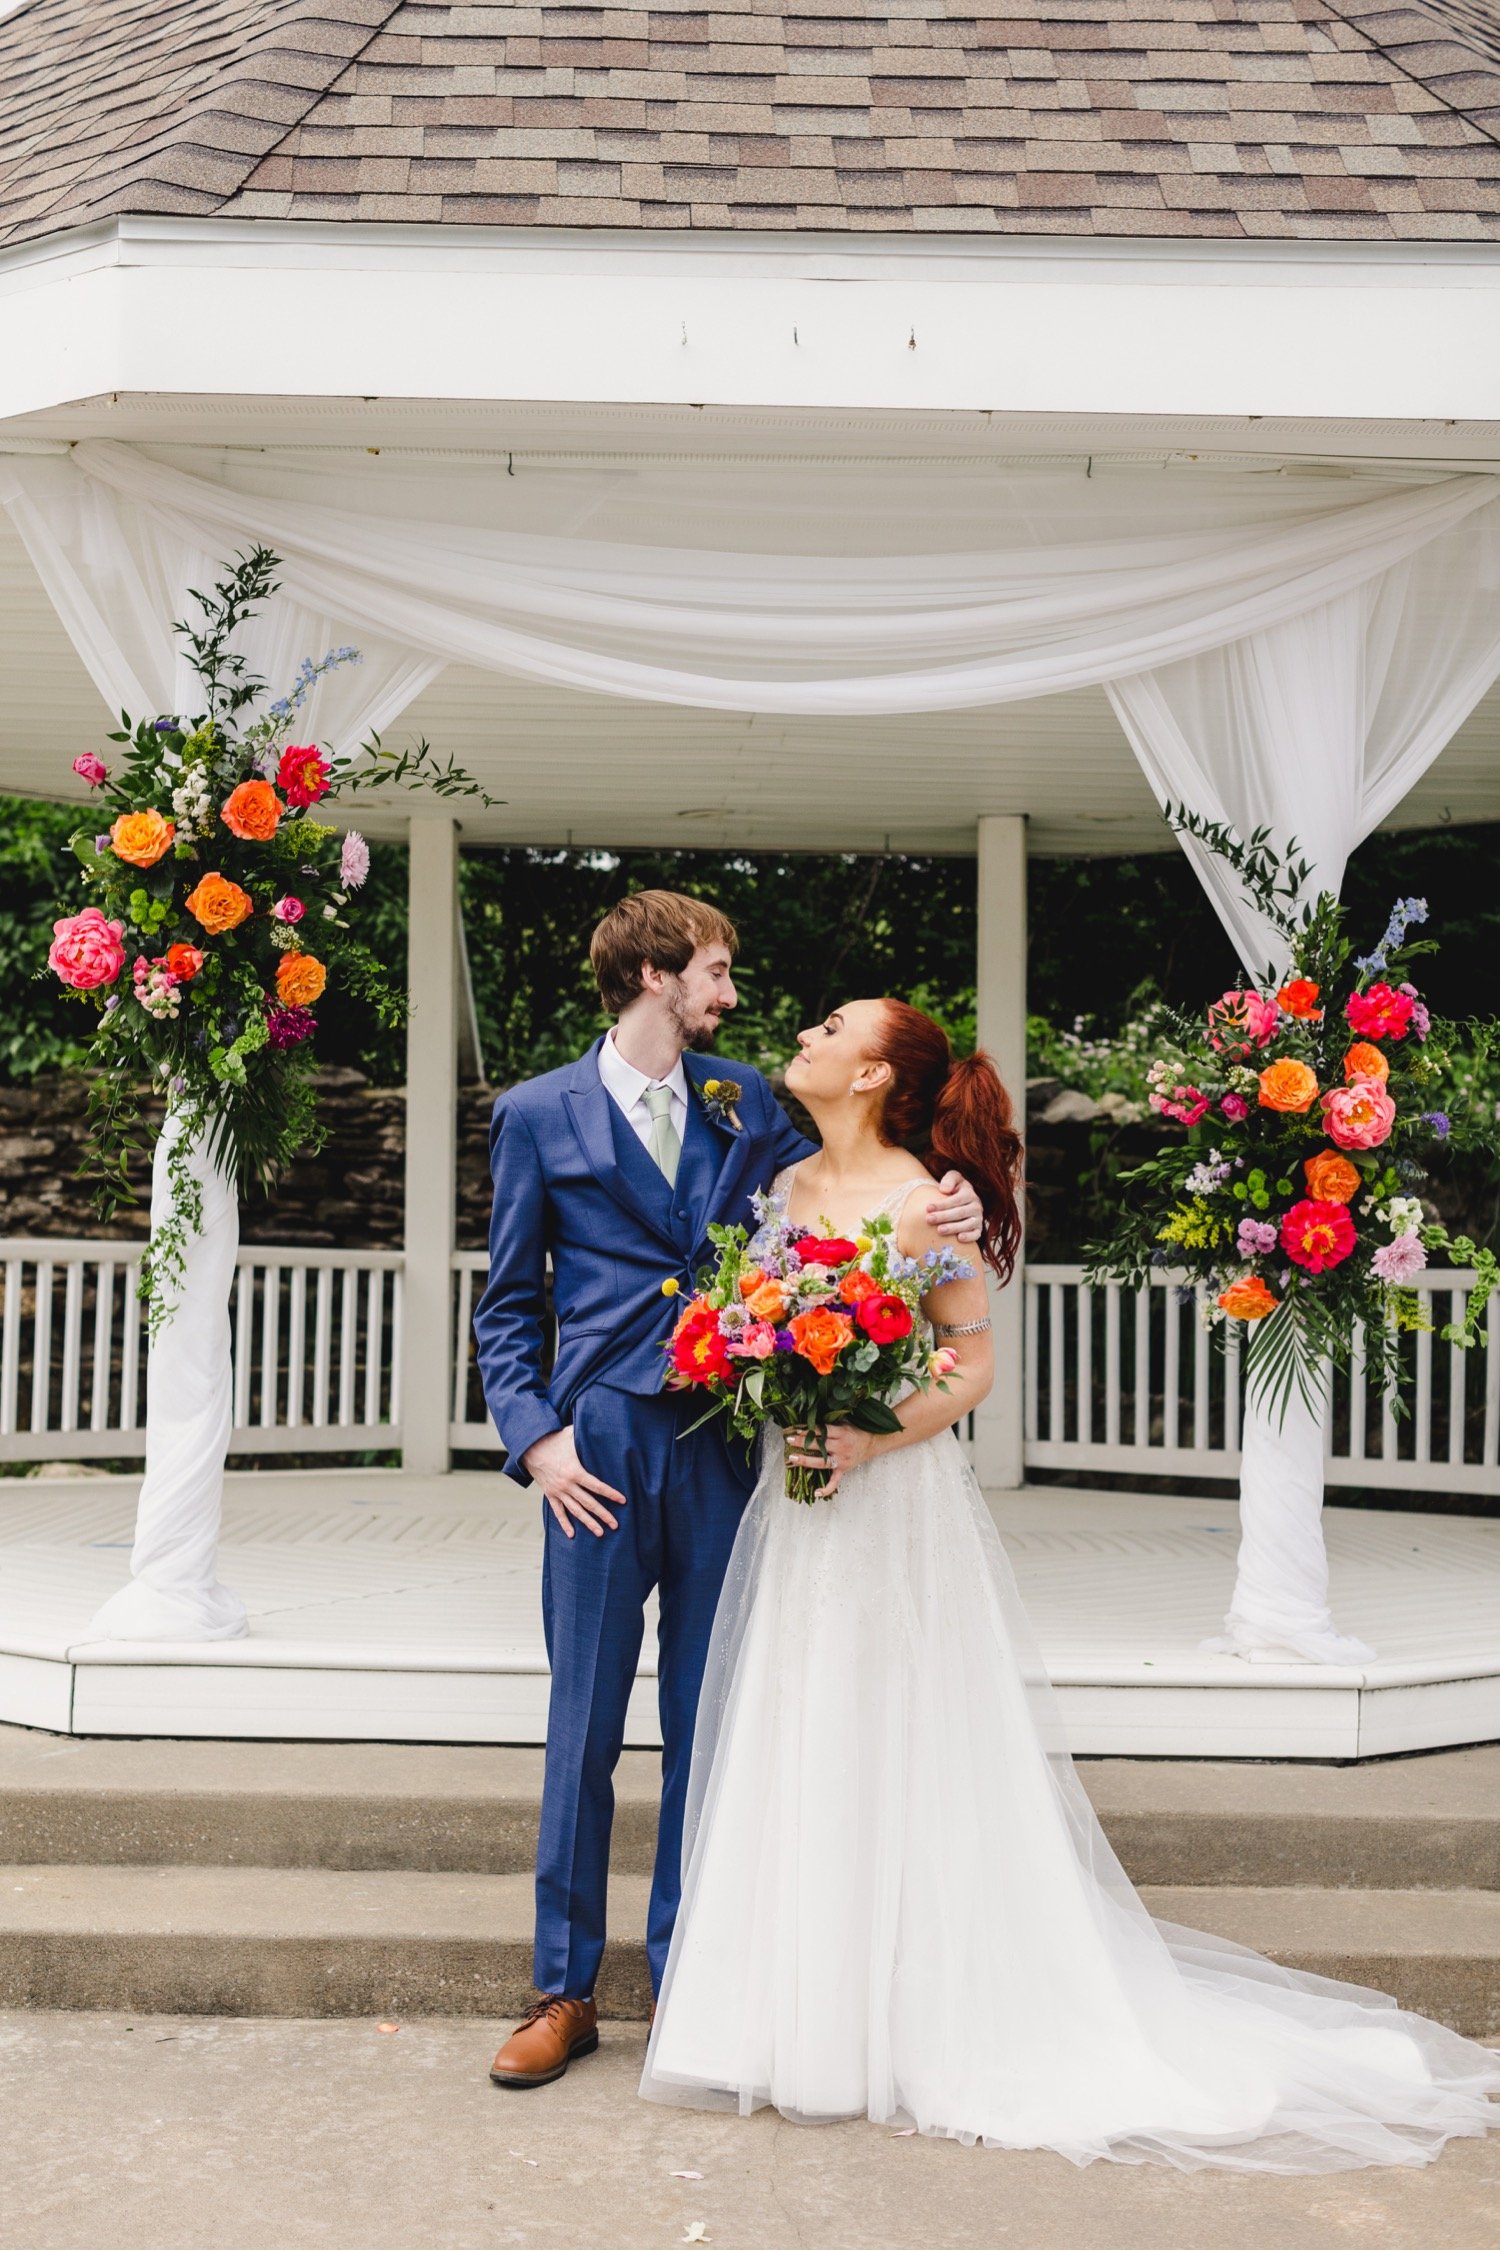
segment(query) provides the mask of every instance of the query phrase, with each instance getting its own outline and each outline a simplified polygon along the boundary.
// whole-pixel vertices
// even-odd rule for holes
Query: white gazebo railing
[[[241,1247],[233,1305],[233,1453],[345,1453],[398,1448],[401,1441],[399,1393],[403,1262],[400,1252],[318,1250],[254,1244]],[[35,1237],[0,1241],[0,1460],[131,1458],[144,1452],[146,1338],[137,1290],[140,1251],[130,1242]]]
[[[1233,1480],[1238,1472],[1243,1383],[1237,1330],[1223,1355],[1213,1348],[1196,1302],[1165,1272],[1144,1292],[1086,1286],[1081,1265],[1039,1264],[1025,1268],[1025,1463],[1028,1468]],[[258,1244],[241,1247],[234,1305],[234,1453],[345,1454],[399,1449],[404,1259],[395,1251],[308,1250]],[[0,1240],[0,1462],[132,1458],[144,1452],[145,1332],[137,1295],[138,1248],[129,1242],[38,1238]],[[1490,1342],[1467,1353],[1442,1343],[1434,1330],[1461,1313],[1472,1275],[1439,1270],[1419,1279],[1435,1328],[1405,1338],[1413,1375],[1410,1416],[1398,1419],[1357,1363],[1336,1381],[1326,1469],[1330,1484],[1500,1496],[1500,1311],[1490,1320]],[[499,1454],[501,1444],[486,1412],[473,1355],[472,1314],[489,1263],[483,1250],[452,1254],[453,1377],[448,1436],[453,1450]]]
[[[1168,1272],[1153,1275],[1151,1288],[1137,1293],[1114,1283],[1088,1288],[1081,1265],[1031,1265],[1025,1271],[1025,1460],[1028,1467],[1231,1480],[1238,1475],[1243,1392],[1240,1330],[1232,1325],[1222,1355],[1203,1326],[1200,1298]],[[1415,1378],[1407,1395],[1411,1414],[1399,1418],[1366,1376],[1362,1350],[1335,1381],[1326,1452],[1327,1483],[1500,1496],[1500,1307],[1489,1320],[1489,1343],[1466,1351],[1441,1342],[1435,1330],[1461,1316],[1474,1275],[1464,1270],[1437,1270],[1420,1276],[1417,1284],[1433,1327],[1402,1339]]]

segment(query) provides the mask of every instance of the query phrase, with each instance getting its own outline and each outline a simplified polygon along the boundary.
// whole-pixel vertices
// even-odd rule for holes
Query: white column
[[[420,1474],[448,1471],[452,1381],[452,1318],[451,1260],[455,1236],[457,1053],[459,982],[456,940],[458,862],[456,821],[447,813],[421,812],[411,818],[409,861],[409,1020],[407,1038],[404,1291],[400,1380],[403,1467]]]
[[[1023,815],[991,815],[978,821],[978,1039],[994,1058],[1015,1105],[1018,1127],[1025,1124],[1027,908],[1026,897],[1026,823]],[[996,1373],[994,1387],[975,1417],[974,1466],[981,1483],[989,1488],[1014,1489],[1023,1484],[1023,1270],[1019,1256],[1014,1279],[1004,1291],[991,1287]]]

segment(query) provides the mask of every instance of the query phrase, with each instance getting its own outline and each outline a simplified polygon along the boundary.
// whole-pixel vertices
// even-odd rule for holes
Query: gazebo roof
[[[0,23],[0,240],[25,241],[127,213],[622,228],[932,231],[1123,237],[1493,240],[1500,235],[1500,12],[1475,0],[1342,0],[1033,0],[1023,14],[983,14],[946,0],[796,0],[796,5],[523,6],[396,0],[32,0]]]

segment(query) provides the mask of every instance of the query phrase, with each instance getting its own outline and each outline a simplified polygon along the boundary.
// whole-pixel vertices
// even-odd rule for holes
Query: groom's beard
[[[678,992],[671,994],[669,1006],[672,1021],[685,1050],[702,1054],[712,1051],[719,1026],[717,1013],[695,1020],[689,1017]]]

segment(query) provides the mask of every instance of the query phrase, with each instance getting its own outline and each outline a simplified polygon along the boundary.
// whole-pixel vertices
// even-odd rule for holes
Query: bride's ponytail
[[[984,1213],[980,1252],[1003,1283],[1012,1274],[1022,1235],[1019,1195],[1023,1144],[1014,1126],[1011,1100],[989,1056],[982,1051],[955,1059],[946,1033],[933,1019],[903,1001],[887,998],[877,1056],[892,1067],[893,1081],[882,1112],[882,1133],[889,1142],[911,1149],[936,1179],[952,1168],[963,1173],[977,1193]]]

